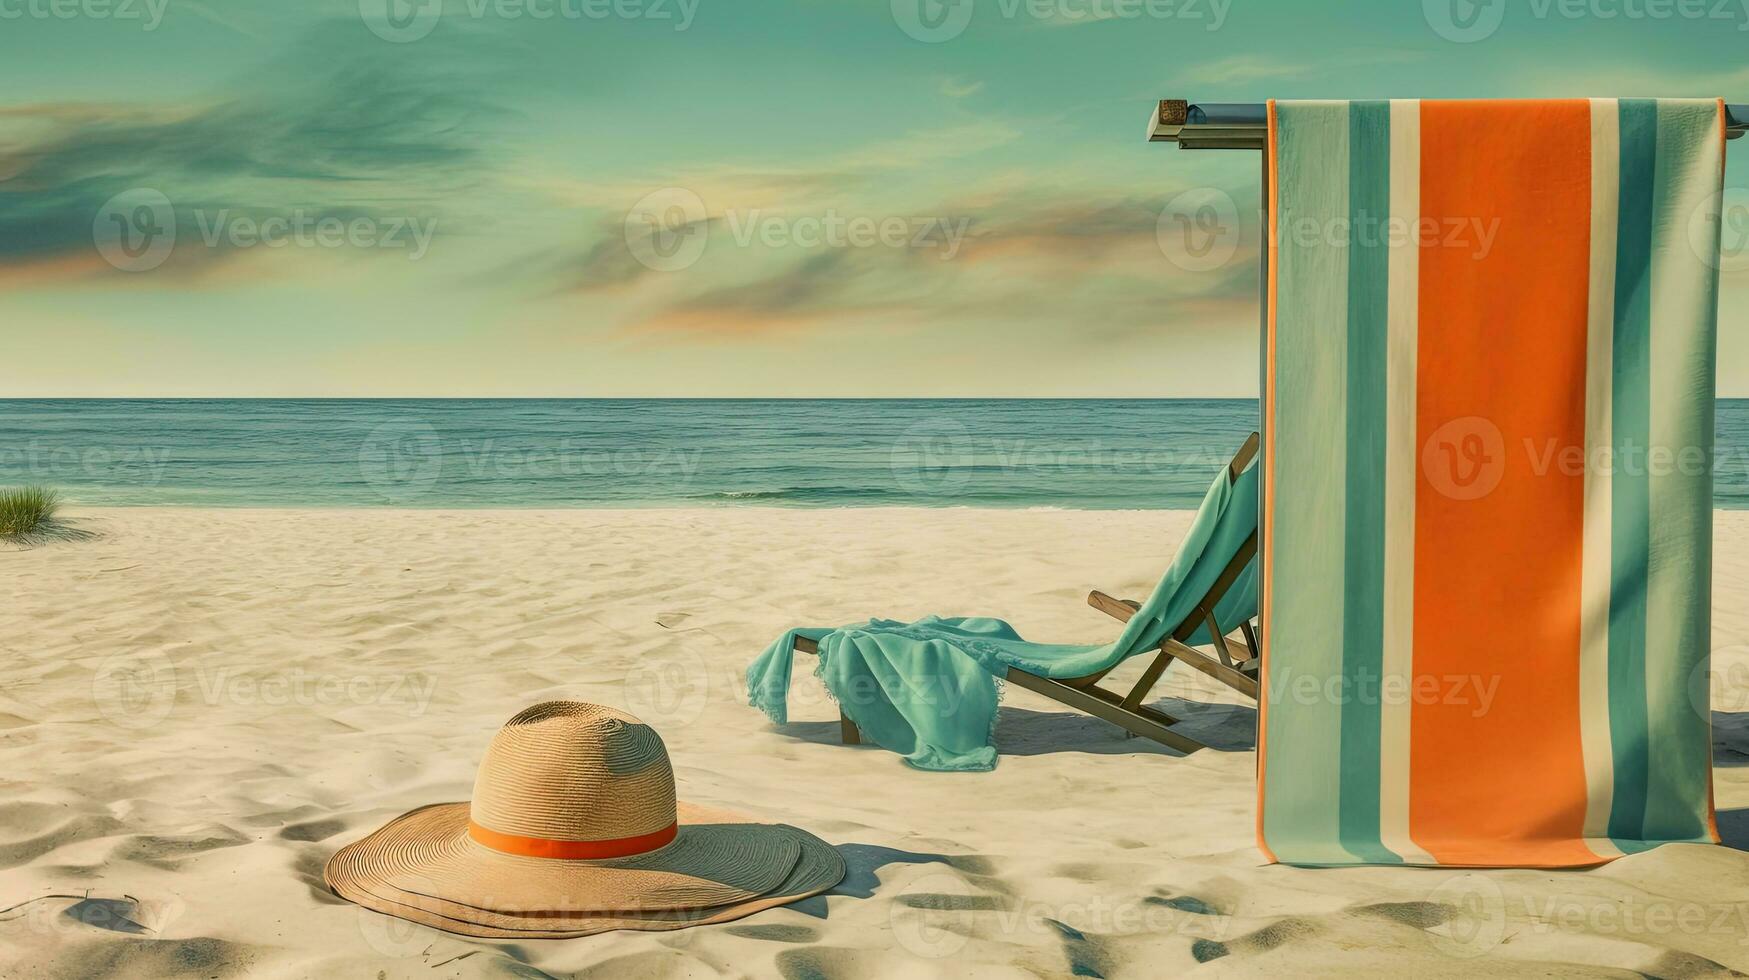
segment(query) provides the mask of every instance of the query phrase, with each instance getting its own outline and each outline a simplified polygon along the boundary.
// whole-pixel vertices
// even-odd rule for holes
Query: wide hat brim
[[[507,854],[487,847],[468,837],[469,803],[431,805],[410,812],[333,854],[324,870],[324,880],[335,893],[361,906],[450,932],[490,938],[568,938],[617,929],[666,930],[731,920],[824,891],[841,882],[847,869],[837,850],[811,834],[787,825],[757,823],[740,814],[679,803],[677,836],[669,845],[643,854],[606,860],[568,860]]]

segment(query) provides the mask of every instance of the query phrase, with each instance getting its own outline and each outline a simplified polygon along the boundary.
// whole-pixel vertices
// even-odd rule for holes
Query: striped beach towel
[[[1671,841],[1713,842],[1708,671],[1718,220],[1724,153],[1724,105],[1715,101],[1601,99],[1549,101],[1271,102],[1269,112],[1271,218],[1266,352],[1263,610],[1265,661],[1259,737],[1259,843],[1272,860],[1307,865],[1583,866]]]

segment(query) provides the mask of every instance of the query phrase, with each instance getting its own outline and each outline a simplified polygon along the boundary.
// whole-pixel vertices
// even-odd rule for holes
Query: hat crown
[[[529,707],[510,719],[494,738],[481,763],[470,806],[471,821],[498,834],[558,841],[613,841],[660,832],[677,821],[673,771],[664,744],[656,731],[630,715],[605,706],[571,701],[551,701]]]

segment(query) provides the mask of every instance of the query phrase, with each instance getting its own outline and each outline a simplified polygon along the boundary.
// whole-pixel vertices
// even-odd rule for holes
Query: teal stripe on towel
[[[1649,468],[1649,553],[1647,557],[1645,678],[1648,754],[1658,765],[1649,768],[1643,836],[1646,841],[1713,841],[1706,808],[1712,771],[1707,675],[1710,640],[1712,501],[1711,461],[1714,427],[1715,329],[1718,275],[1714,264],[1697,260],[1689,238],[1691,219],[1712,204],[1721,171],[1718,104],[1710,100],[1660,100],[1651,232],[1651,286],[1650,429],[1652,445],[1666,452],[1670,465]]]
[[[1275,401],[1270,407],[1274,469],[1270,523],[1273,547],[1270,628],[1271,651],[1292,650],[1292,657],[1273,656],[1267,672],[1263,837],[1278,860],[1296,864],[1350,864],[1356,858],[1341,846],[1338,755],[1342,736],[1342,705],[1330,695],[1329,683],[1342,672],[1345,514],[1345,437],[1338,420],[1346,418],[1347,250],[1322,244],[1324,233],[1349,217],[1348,107],[1346,103],[1277,103],[1278,296],[1293,298],[1276,309]]]
[[[1349,117],[1348,213],[1350,221],[1347,320],[1346,488],[1342,673],[1350,688],[1341,712],[1340,771],[1340,821],[1342,845],[1364,862],[1400,863],[1400,858],[1382,844],[1380,832],[1380,756],[1383,643],[1385,423],[1386,413],[1388,250],[1384,237],[1390,208],[1390,111],[1388,101],[1352,102]]]
[[[1620,157],[1613,344],[1612,431],[1617,465],[1612,472],[1611,575],[1609,646],[1609,718],[1616,777],[1608,832],[1623,848],[1640,850],[1647,792],[1648,740],[1645,694],[1646,574],[1649,528],[1649,489],[1644,467],[1625,464],[1645,456],[1650,436],[1650,258],[1657,109],[1654,100],[1623,100],[1619,101]]]

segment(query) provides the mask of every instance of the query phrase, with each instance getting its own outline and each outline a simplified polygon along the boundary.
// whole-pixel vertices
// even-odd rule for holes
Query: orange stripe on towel
[[[1714,781],[1710,779],[1707,782],[1707,821],[1710,834],[1715,843],[1721,840],[1717,819]],[[1722,149],[1728,147],[1729,133],[1729,116],[1725,100],[1721,98],[1717,100],[1718,110],[1720,145]],[[1722,196],[1724,189],[1724,171],[1721,167],[1718,189]],[[1706,712],[1709,734],[1712,730],[1711,712]],[[1721,213],[1721,221],[1725,217]]]
[[[1560,465],[1560,450],[1585,446],[1585,386],[1590,220],[1590,106],[1585,100],[1561,100],[1502,111],[1500,102],[1423,102],[1421,113],[1421,216],[1417,427],[1421,461],[1416,490],[1410,817],[1412,838],[1443,865],[1557,866],[1598,862],[1581,842],[1586,795],[1577,687],[1583,475]]]
[[[1268,241],[1265,310],[1267,329],[1265,358],[1264,439],[1263,491],[1261,536],[1259,626],[1260,633],[1259,710],[1257,729],[1257,800],[1255,818],[1255,834],[1258,846],[1270,863],[1276,862],[1276,857],[1266,843],[1264,833],[1264,779],[1269,681],[1269,653],[1273,649],[1270,609],[1273,593],[1273,542],[1272,534],[1275,473],[1275,435],[1267,413],[1274,412],[1276,365],[1275,352],[1278,237],[1277,228],[1277,120],[1275,99],[1266,103],[1268,137],[1265,196],[1265,219]]]

